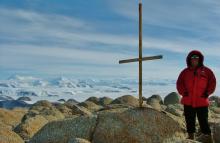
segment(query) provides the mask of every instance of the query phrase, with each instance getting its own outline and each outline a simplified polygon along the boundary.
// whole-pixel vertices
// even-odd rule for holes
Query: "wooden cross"
[[[154,56],[148,57],[142,57],[142,4],[141,0],[140,0],[139,5],[139,58],[129,59],[124,60],[120,60],[119,63],[120,64],[135,62],[139,62],[139,105],[141,108],[143,103],[142,94],[142,61],[151,60],[161,59],[164,57],[161,55]]]

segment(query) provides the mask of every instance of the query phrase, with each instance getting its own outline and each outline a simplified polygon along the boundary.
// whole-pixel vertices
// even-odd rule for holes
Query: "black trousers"
[[[208,122],[208,107],[203,107],[193,108],[192,106],[184,105],[184,112],[186,124],[188,134],[189,133],[195,133],[196,127],[195,129],[196,117],[197,116],[199,122],[200,128],[202,133],[207,134],[211,134],[211,130],[209,125]]]

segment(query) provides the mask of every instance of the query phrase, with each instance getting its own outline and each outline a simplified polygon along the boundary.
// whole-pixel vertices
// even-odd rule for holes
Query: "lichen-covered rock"
[[[147,103],[151,106],[153,107],[151,108],[153,108],[160,111],[161,110],[162,110],[161,106],[160,101],[154,98],[151,98],[150,101],[149,99]]]
[[[138,107],[139,105],[139,100],[133,96],[131,95],[126,95],[122,96],[118,98],[117,98],[110,103],[113,104],[122,104],[129,105],[134,107]]]
[[[153,98],[154,101],[155,99],[159,101],[160,104],[163,104],[163,101],[160,95],[152,95],[152,96],[146,99],[146,102],[149,104]]]
[[[5,128],[2,126],[0,126],[0,143],[24,143],[24,142],[21,137],[14,132],[9,129],[10,128]]]
[[[166,111],[176,116],[182,117],[181,116],[183,115],[183,111],[179,110],[175,105],[168,105],[166,109],[164,110]]]
[[[125,108],[119,109],[108,110],[101,112],[98,117],[97,124],[93,138],[92,142],[95,143],[104,143],[102,142],[109,143],[141,143],[145,142],[150,143],[165,143],[181,140],[185,137],[182,132],[182,129],[177,122],[165,114],[156,110],[149,108]]]
[[[71,139],[67,142],[70,143],[92,143],[89,141],[84,139],[78,138],[73,138],[75,139]]]
[[[92,138],[93,133],[95,129],[96,125],[97,116],[79,116],[79,117],[71,119],[71,118],[58,121],[54,121],[47,124],[33,136],[29,143],[68,143],[71,139],[78,138],[82,138],[87,140],[91,140]]]
[[[94,112],[99,110],[103,107],[96,104],[94,102],[88,101],[84,101],[86,102],[82,102],[78,104],[78,105],[86,108],[90,111]]]
[[[164,103],[165,105],[174,104],[179,104],[180,102],[180,95],[178,93],[174,92],[173,92],[169,94],[164,98]]]

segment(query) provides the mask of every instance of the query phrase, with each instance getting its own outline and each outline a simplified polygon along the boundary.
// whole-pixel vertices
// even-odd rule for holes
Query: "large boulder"
[[[169,94],[164,98],[164,103],[165,105],[174,104],[179,104],[180,102],[180,97],[178,93],[174,92],[173,92]]]
[[[67,143],[71,141],[72,139],[77,138],[82,138],[88,140],[92,140],[92,136],[96,125],[97,116],[79,116],[79,117],[71,119],[66,119],[58,121],[54,121],[47,124],[38,132],[36,133],[30,141],[29,143]]]
[[[92,142],[95,143],[113,143],[111,142],[118,143],[141,143],[145,142],[149,143],[168,142],[166,143],[181,140],[184,136],[182,133],[182,129],[177,122],[165,114],[156,110],[149,108],[127,108],[129,109],[123,108],[125,109],[116,109],[103,112],[99,113],[98,122],[94,133]]]
[[[113,104],[120,104],[129,105],[134,107],[138,107],[139,105],[139,100],[133,96],[131,95],[126,95],[122,96],[118,98],[117,98],[110,103]]]
[[[21,137],[11,130],[7,128],[5,128],[1,126],[0,127],[0,143],[24,143],[24,142]]]

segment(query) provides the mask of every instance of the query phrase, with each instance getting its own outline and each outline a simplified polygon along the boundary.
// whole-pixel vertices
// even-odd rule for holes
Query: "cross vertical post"
[[[142,94],[142,3],[140,0],[139,5],[139,105],[141,108],[143,103]]]

